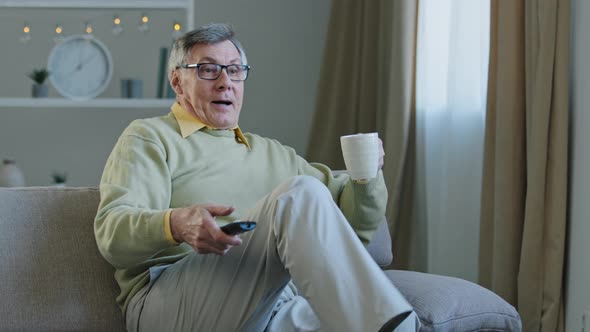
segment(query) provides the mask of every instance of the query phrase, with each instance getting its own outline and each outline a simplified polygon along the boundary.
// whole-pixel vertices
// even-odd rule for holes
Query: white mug
[[[353,180],[368,180],[375,177],[378,171],[379,155],[379,144],[378,133],[374,132],[372,133],[364,133],[351,135],[341,136],[340,140],[344,161],[347,169],[350,175]]]

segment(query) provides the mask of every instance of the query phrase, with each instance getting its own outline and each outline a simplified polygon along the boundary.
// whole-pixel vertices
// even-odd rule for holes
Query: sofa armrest
[[[393,259],[392,247],[391,238],[389,231],[387,220],[385,216],[383,216],[383,220],[379,225],[372,238],[368,246],[367,245],[367,250],[372,257],[378,265],[382,268],[388,267],[392,263]],[[345,170],[334,170],[332,174],[336,175],[348,172]]]
[[[384,216],[373,236],[367,248],[369,253],[380,267],[384,268],[390,265],[393,259],[391,238],[388,227],[387,220]]]

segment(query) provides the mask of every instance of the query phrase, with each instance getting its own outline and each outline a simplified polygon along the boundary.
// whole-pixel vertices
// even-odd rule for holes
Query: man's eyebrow
[[[215,59],[207,56],[205,57],[200,59],[199,63],[217,63]],[[235,58],[231,60],[230,63],[241,63],[241,58]]]

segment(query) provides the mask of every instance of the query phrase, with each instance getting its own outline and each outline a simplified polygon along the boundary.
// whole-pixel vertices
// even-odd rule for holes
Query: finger
[[[213,232],[212,235],[214,240],[221,245],[236,246],[242,245],[242,241],[240,237],[236,235],[228,235],[219,229]]]
[[[208,218],[203,221],[204,228],[207,232],[209,238],[205,238],[201,240],[208,242],[213,245],[222,250],[225,246],[236,246],[241,245],[242,241],[239,237],[235,236],[229,235],[223,232],[217,224],[212,218]]]
[[[202,254],[208,254],[210,253],[218,255],[223,255],[230,249],[228,248],[222,248],[224,249],[217,248],[207,243],[201,243],[196,247],[194,248],[197,253]]]
[[[379,165],[379,169],[381,169],[383,167],[384,163],[384,158],[385,154],[382,140],[380,138],[379,140],[379,148],[380,152]]]
[[[225,216],[231,214],[234,210],[235,208],[231,206],[213,205],[207,205],[203,207],[213,216]]]
[[[213,241],[207,242],[202,242],[210,247],[216,249],[217,253],[229,250],[229,248],[242,244],[242,240],[238,238],[237,241],[235,239],[231,242],[235,244],[226,243],[228,242],[225,240],[214,239]],[[231,239],[234,236],[230,236]],[[223,234],[226,235],[227,237],[227,234]]]

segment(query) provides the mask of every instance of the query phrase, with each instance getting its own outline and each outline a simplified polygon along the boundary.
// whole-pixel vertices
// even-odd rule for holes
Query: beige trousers
[[[335,203],[325,185],[312,177],[298,176],[280,185],[244,216],[244,220],[253,220],[259,222],[255,230],[242,235],[243,245],[231,249],[223,256],[192,253],[174,264],[164,268],[152,268],[150,283],[131,300],[127,311],[127,327],[129,331],[186,331],[221,332],[244,331],[261,332],[266,330],[279,331],[327,331],[376,332],[393,317],[410,313],[412,308],[372,259]],[[304,322],[317,325],[314,330],[296,326],[301,320],[288,319],[295,313],[300,317],[303,311],[307,317]],[[415,330],[418,321],[415,315],[410,315],[402,325],[409,331]],[[292,300],[300,303],[295,312]],[[297,288],[286,287],[290,280]],[[301,305],[308,308],[302,311]]]

